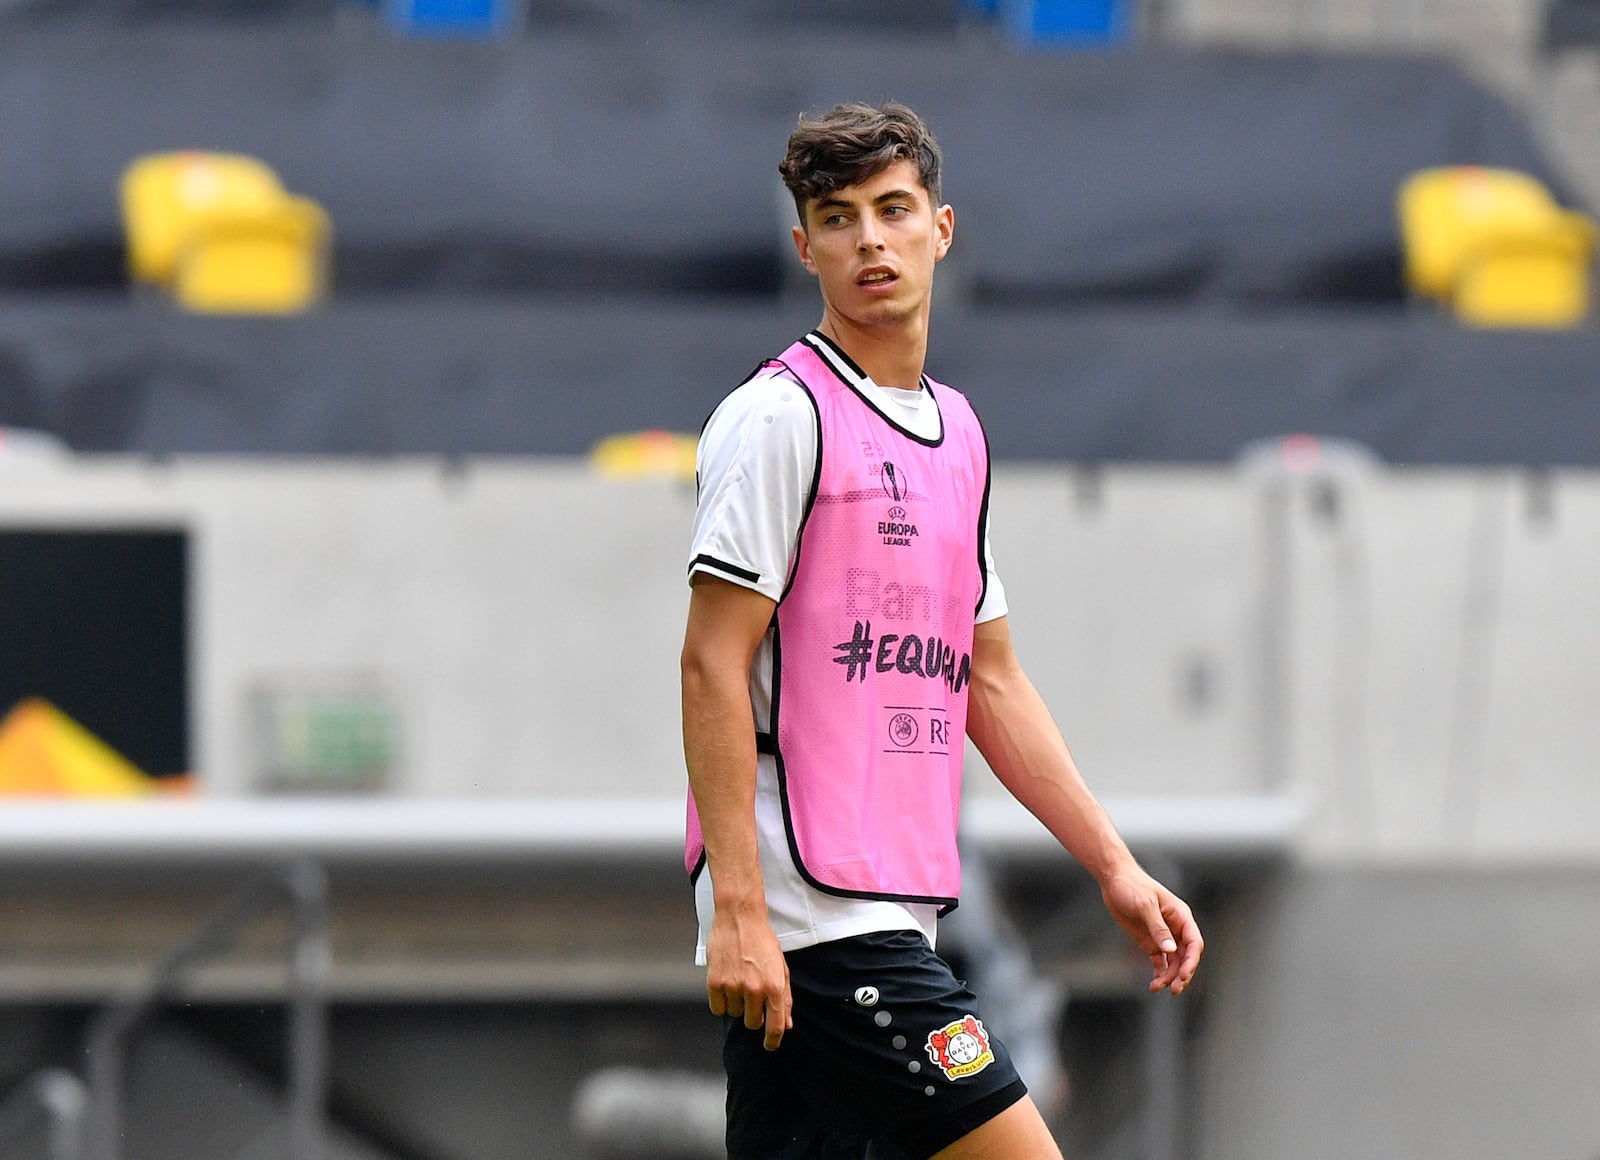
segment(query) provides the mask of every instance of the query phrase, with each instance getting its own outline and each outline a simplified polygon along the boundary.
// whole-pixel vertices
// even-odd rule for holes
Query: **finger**
[[[1153,993],[1158,992],[1170,986],[1176,976],[1178,960],[1176,955],[1170,955],[1157,951],[1149,956],[1152,968],[1152,977],[1148,989]]]
[[[784,1033],[793,1027],[792,1004],[792,995],[787,967],[785,966],[783,985],[781,992],[768,1002],[767,1009],[766,1032],[764,1038],[764,1048],[769,1051],[777,1050]]]
[[[1156,913],[1148,922],[1148,931],[1152,948],[1152,958],[1158,953],[1170,956],[1178,950],[1178,943],[1158,909]]]
[[[792,1019],[786,997],[767,1002],[766,1011],[765,1030],[763,1045],[766,1051],[777,1051],[786,1030],[792,1026]]]
[[[1170,955],[1170,968],[1165,981],[1174,994],[1181,993],[1195,973],[1204,944],[1192,912],[1186,903],[1174,896],[1163,899],[1163,917],[1178,934],[1181,951]]]
[[[707,994],[709,1010],[714,1016],[722,1016],[728,1013],[728,1006],[725,992],[719,987],[708,987]]]
[[[756,1000],[746,1000],[743,1009],[743,1022],[746,1028],[753,1030],[761,1029],[768,1018],[768,1010],[771,1004]]]
[[[1146,938],[1139,939],[1152,967],[1152,976],[1149,989],[1153,992],[1163,989],[1171,983],[1176,974],[1178,944],[1162,923],[1156,922],[1148,925]]]
[[[1182,992],[1192,980],[1197,970],[1204,951],[1204,940],[1195,921],[1190,917],[1182,928],[1183,940],[1183,949],[1172,989],[1175,994]]]

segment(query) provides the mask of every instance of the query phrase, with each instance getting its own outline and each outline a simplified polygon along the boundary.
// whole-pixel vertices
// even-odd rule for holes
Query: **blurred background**
[[[1210,943],[1200,986],[1156,1000],[1088,880],[971,760],[964,822],[969,888],[940,943],[974,979],[1074,1160],[1308,1160],[1445,1155],[1471,1160],[1600,1158],[1600,778],[1600,335],[1590,306],[1600,174],[1600,2],[1564,0],[7,0],[0,2],[0,931],[0,1156],[57,1160],[610,1160],[720,1157],[720,1024],[706,1013],[680,845],[684,791],[676,701],[695,431],[723,393],[820,317],[816,291],[793,258],[777,160],[796,117],[850,98],[910,102],[942,138],[958,239],[938,285],[930,373],[967,391],[987,423],[995,462],[992,535],[1021,651],[1089,777],[1140,856],[1193,902]]]

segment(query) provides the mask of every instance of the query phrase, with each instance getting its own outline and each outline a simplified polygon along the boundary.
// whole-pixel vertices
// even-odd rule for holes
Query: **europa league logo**
[[[906,482],[900,472],[892,462],[886,461],[882,464],[881,473],[881,482],[884,493],[897,502],[905,499],[909,490]]]

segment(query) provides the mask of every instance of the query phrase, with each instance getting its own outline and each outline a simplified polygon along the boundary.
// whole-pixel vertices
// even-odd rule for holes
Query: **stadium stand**
[[[133,155],[177,148],[224,148],[260,157],[328,208],[339,228],[335,262],[341,291],[612,289],[762,293],[775,287],[785,255],[772,155],[798,110],[824,108],[848,92],[893,95],[926,110],[952,157],[946,192],[961,211],[973,293],[988,301],[1158,296],[1253,301],[1400,297],[1392,194],[1406,174],[1428,165],[1477,163],[1527,170],[1561,192],[1561,184],[1511,111],[1444,61],[1403,57],[1332,57],[1162,50],[1130,56],[1030,54],[996,43],[937,38],[912,50],[893,36],[830,36],[801,59],[783,33],[542,36],[501,46],[345,40],[302,31],[231,35],[186,29],[107,35],[38,33],[9,37],[0,51],[6,130],[17,146],[0,188],[2,279],[18,289],[85,286],[73,256],[100,251],[99,270],[116,269],[115,181]],[[71,166],[19,163],[64,154]]]
[[[1395,196],[1418,169],[1465,164],[1515,169],[1574,200],[1512,109],[1449,62],[1427,56],[1154,48],[1116,54],[1024,52],[1001,36],[812,33],[815,50],[797,57],[783,29],[657,20],[646,36],[586,5],[532,13],[553,25],[541,34],[488,44],[414,41],[277,24],[247,32],[184,24],[134,29],[21,28],[0,43],[0,134],[12,143],[0,181],[0,286],[9,299],[0,327],[14,424],[44,425],[81,450],[580,454],[616,430],[691,430],[754,357],[814,320],[809,289],[798,295],[785,233],[792,213],[774,175],[774,154],[797,110],[823,108],[845,93],[900,97],[924,109],[946,144],[960,240],[947,275],[950,326],[935,369],[993,399],[998,454],[1044,458],[1226,460],[1251,438],[1299,428],[1368,440],[1394,461],[1589,463],[1576,431],[1573,369],[1593,361],[1593,332],[1577,330],[1519,372],[1529,424],[1507,427],[1498,370],[1526,354],[1525,335],[1458,335],[1449,320],[1408,313]],[[326,208],[334,223],[331,297],[312,315],[275,326],[184,319],[128,300],[117,179],[135,156],[191,147],[257,156]],[[1049,418],[1009,432],[998,417],[1013,394],[1044,401]],[[678,357],[630,356],[617,328]],[[1382,402],[1370,391],[1374,363],[1397,370]],[[1449,421],[1421,401],[1449,397]]]

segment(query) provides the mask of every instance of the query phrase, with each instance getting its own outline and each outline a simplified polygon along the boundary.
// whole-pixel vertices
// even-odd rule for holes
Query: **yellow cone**
[[[153,780],[58,708],[39,697],[20,701],[0,723],[0,794],[16,796],[95,797],[144,795],[155,789]]]

